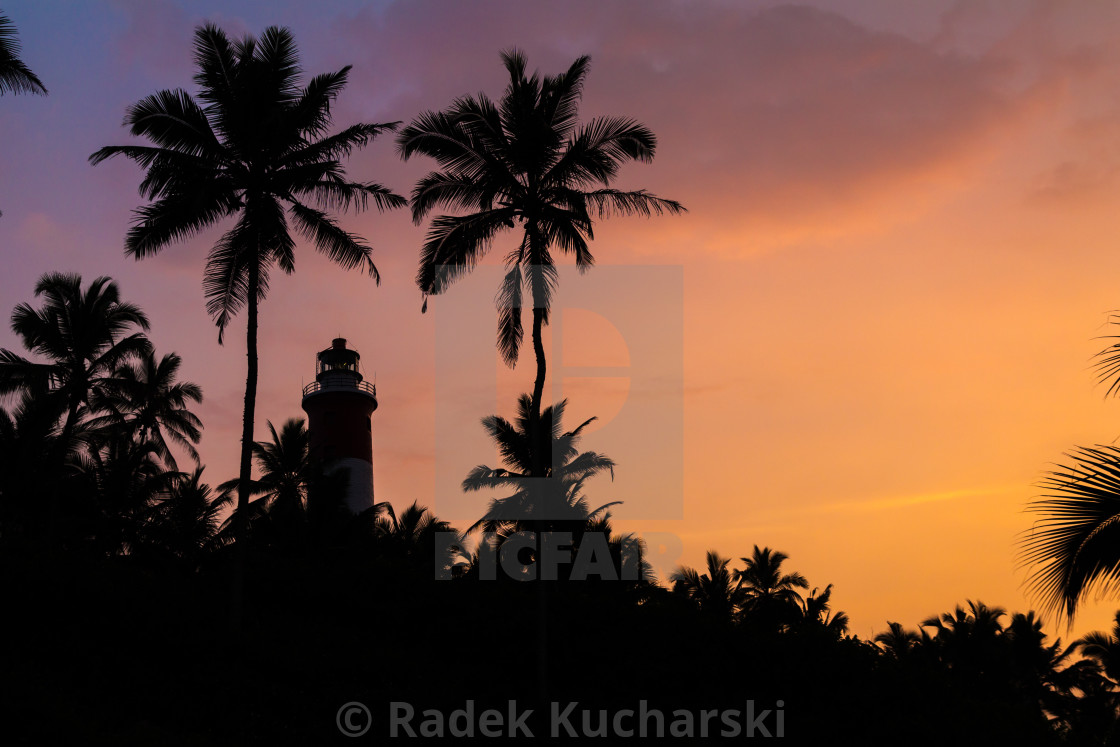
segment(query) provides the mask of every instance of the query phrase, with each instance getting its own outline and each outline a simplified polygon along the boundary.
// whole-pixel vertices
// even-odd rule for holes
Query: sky
[[[656,159],[624,167],[615,187],[647,190],[685,204],[687,215],[603,220],[595,228],[596,268],[582,276],[565,265],[549,340],[551,399],[568,398],[567,425],[598,415],[582,445],[616,459],[616,473],[587,486],[592,506],[622,500],[612,511],[617,528],[642,534],[663,577],[679,562],[700,567],[709,548],[741,565],[756,544],[782,550],[815,587],[833,583],[835,606],[851,615],[853,633],[869,638],[895,619],[909,626],[972,598],[1020,612],[1034,607],[1017,554],[1040,478],[1074,446],[1113,442],[1120,434],[1120,405],[1096,383],[1091,361],[1111,333],[1108,311],[1120,307],[1120,257],[1115,209],[1120,194],[1120,5],[1099,2],[830,0],[815,2],[378,2],[146,2],[8,2],[1,6],[18,28],[25,61],[49,88],[50,96],[5,96],[0,103],[0,311],[30,300],[37,277],[52,270],[111,276],[151,317],[156,351],[180,353],[183,377],[202,385],[205,475],[213,485],[236,473],[245,372],[244,317],[237,319],[222,347],[204,308],[201,266],[221,226],[138,263],[122,253],[142,171],[123,159],[91,167],[86,158],[101,146],[133,142],[121,124],[127,105],[162,88],[192,88],[191,39],[195,26],[211,20],[233,36],[289,26],[308,74],[354,66],[333,111],[336,124],[403,121],[480,90],[497,99],[505,86],[499,51],[517,46],[544,73],[559,73],[581,54],[592,56],[580,114],[631,116],[658,134]],[[300,387],[314,377],[314,354],[340,335],[361,353],[366,377],[376,380],[380,405],[373,418],[376,497],[400,507],[417,501],[463,527],[480,517],[488,495],[461,495],[456,486],[474,464],[498,462],[478,422],[487,414],[513,415],[517,395],[532,387],[532,356],[508,371],[494,352],[497,274],[512,237],[498,239],[488,263],[422,309],[414,277],[424,229],[401,212],[346,214],[342,223],[370,243],[383,282],[340,269],[301,243],[293,276],[276,274],[261,310],[258,439],[266,424],[300,416]],[[404,193],[434,165],[420,157],[403,163],[386,136],[348,160],[348,174]],[[1071,634],[1109,628],[1118,600],[1086,603]],[[5,326],[0,347],[21,347]]]

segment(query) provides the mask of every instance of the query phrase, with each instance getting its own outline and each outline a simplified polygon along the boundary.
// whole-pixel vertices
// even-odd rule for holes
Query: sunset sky
[[[1106,345],[1108,311],[1120,307],[1120,4],[1100,2],[829,0],[802,3],[748,2],[238,2],[7,2],[1,7],[18,28],[25,61],[49,89],[49,95],[0,98],[0,314],[30,298],[37,278],[50,269],[111,276],[151,316],[156,351],[182,354],[183,376],[204,388],[202,456],[211,485],[235,476],[245,375],[244,316],[237,319],[223,347],[204,309],[201,266],[221,227],[139,263],[122,254],[142,171],[123,159],[92,168],[86,158],[101,146],[133,142],[121,124],[127,105],[162,88],[192,87],[191,39],[195,26],[209,19],[234,36],[284,24],[293,30],[307,73],[354,67],[334,110],[336,126],[410,119],[468,92],[500,97],[505,77],[498,51],[519,46],[543,73],[561,72],[581,53],[592,56],[581,115],[629,115],[659,136],[654,163],[626,165],[617,184],[681,201],[688,215],[604,220],[596,227],[591,274],[563,273],[550,352],[555,395],[570,397],[568,425],[600,415],[582,445],[617,459],[617,474],[588,486],[591,505],[624,500],[613,512],[619,528],[646,534],[662,577],[678,562],[700,566],[708,548],[737,560],[757,544],[780,549],[817,586],[833,583],[836,606],[850,613],[853,633],[868,638],[895,619],[909,626],[972,598],[1020,612],[1031,607],[1016,560],[1017,538],[1032,525],[1024,509],[1045,471],[1073,446],[1113,442],[1120,434],[1120,404],[1095,383],[1091,356]],[[261,314],[261,373],[256,434],[300,412],[300,387],[314,376],[314,354],[341,334],[358,350],[381,401],[373,422],[376,496],[399,507],[416,500],[463,527],[482,515],[486,495],[458,496],[454,488],[473,464],[497,462],[477,420],[493,411],[512,416],[516,395],[532,389],[532,352],[511,372],[494,353],[496,267],[485,267],[422,309],[414,275],[424,229],[399,212],[344,215],[344,226],[369,240],[383,283],[340,269],[301,244],[294,276],[275,275]],[[404,193],[434,165],[421,157],[402,164],[388,136],[349,160],[348,174]],[[1072,632],[1107,628],[1120,600],[1086,604]],[[491,261],[499,262],[513,238],[499,239]],[[4,325],[0,347],[21,348]]]

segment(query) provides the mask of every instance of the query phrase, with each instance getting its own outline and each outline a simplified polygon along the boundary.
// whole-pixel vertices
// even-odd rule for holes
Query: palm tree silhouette
[[[702,613],[717,619],[730,622],[735,614],[742,606],[745,600],[745,593],[733,580],[732,573],[729,567],[730,559],[721,557],[713,550],[709,550],[706,555],[706,563],[707,573],[701,574],[695,569],[685,566],[680,566],[670,574],[669,580],[672,584],[673,593],[681,595],[693,602]]]
[[[23,391],[50,403],[63,420],[54,461],[56,469],[61,467],[66,454],[74,448],[71,439],[82,415],[89,410],[91,398],[98,389],[112,385],[122,365],[135,358],[150,353],[151,344],[141,331],[129,333],[134,328],[148,330],[148,317],[135,305],[121,301],[117,285],[109,277],[97,277],[83,292],[80,275],[47,272],[36,284],[35,295],[43,298],[43,305],[37,309],[26,303],[17,304],[12,314],[12,329],[29,351],[45,358],[47,362],[35,362],[7,349],[0,349],[0,395]]]
[[[306,514],[309,489],[317,476],[317,464],[311,460],[309,450],[310,439],[303,418],[291,418],[286,421],[278,432],[271,421],[266,422],[272,440],[254,443],[253,454],[260,476],[249,484],[249,495],[260,497],[248,504],[248,521],[257,521],[266,516],[281,522],[300,522]],[[219,490],[223,492],[240,491],[238,479],[221,483]],[[231,515],[230,528],[236,527],[237,521]]]
[[[202,390],[196,383],[176,381],[182,361],[179,355],[171,352],[158,360],[153,351],[148,351],[137,359],[126,361],[117,368],[112,379],[106,382],[91,398],[92,409],[107,413],[91,420],[90,427],[121,427],[139,443],[152,442],[159,456],[171,471],[178,471],[178,466],[167,442],[168,438],[184,449],[198,466],[199,456],[195,446],[201,439],[202,422],[188,409],[191,403],[202,403]]]
[[[222,513],[229,508],[233,496],[226,491],[215,495],[209,485],[201,480],[204,468],[199,466],[190,474],[176,473],[164,495],[152,507],[144,532],[147,542],[181,559],[191,568],[195,568],[204,556],[221,545],[223,540],[219,533]]]
[[[1120,683],[1120,610],[1115,615],[1113,629],[1109,633],[1099,631],[1090,633],[1075,641],[1073,645],[1084,656],[1094,660],[1100,665],[1106,675],[1115,682]]]
[[[15,26],[7,16],[0,10],[0,95],[7,93],[33,93],[46,96],[47,91],[38,77],[19,59],[20,45]]]
[[[849,624],[849,617],[844,611],[831,612],[831,596],[833,585],[829,584],[822,590],[814,588],[808,597],[804,599],[801,610],[801,624],[808,627],[822,629],[832,636],[839,638],[847,632]]]
[[[468,529],[468,533],[479,529],[502,536],[521,531],[577,531],[617,502],[612,501],[592,510],[582,490],[586,481],[597,474],[609,472],[613,479],[614,461],[605,455],[591,451],[579,452],[578,447],[583,431],[596,418],[590,418],[571,431],[562,432],[562,420],[567,404],[567,399],[545,409],[540,418],[540,429],[534,430],[532,423],[532,403],[529,395],[521,395],[518,402],[518,415],[513,423],[496,415],[482,418],[483,427],[497,445],[505,467],[476,466],[461,483],[464,491],[492,489],[510,492],[507,496],[493,498],[485,515]],[[550,464],[548,471],[541,477],[533,476],[532,467],[535,463]],[[543,452],[551,455],[547,461],[538,458]]]
[[[921,622],[921,626],[934,628],[936,632],[935,642],[938,653],[942,661],[951,667],[984,673],[991,671],[1000,664],[1001,637],[1004,631],[1001,619],[1008,613],[1001,607],[989,607],[982,602],[967,600],[968,611],[957,604],[953,612],[932,616]]]
[[[46,96],[47,91],[37,76],[19,59],[20,45],[15,26],[4,13],[0,10],[0,95],[7,93],[34,93]]]
[[[967,600],[968,611],[958,605],[953,612],[932,616],[922,622],[922,626],[936,628],[939,636],[943,635],[960,640],[967,638],[993,638],[1004,630],[999,620],[1008,613],[1001,607],[989,607],[982,602]]]
[[[733,578],[743,596],[741,615],[745,620],[754,620],[769,628],[778,627],[789,623],[801,613],[803,600],[797,589],[808,589],[809,585],[804,576],[798,572],[782,573],[782,565],[789,557],[784,553],[755,545],[750,558],[741,558],[745,565],[744,569],[734,571]]]
[[[309,454],[309,435],[303,419],[291,418],[284,423],[279,434],[270,420],[267,424],[272,440],[254,444],[254,454],[261,476],[255,483],[255,492],[260,491],[261,498],[268,506],[293,513],[303,512],[306,508],[307,490],[313,479],[313,466]]]
[[[1031,672],[1044,680],[1051,675],[1066,657],[1059,638],[1052,644],[1047,643],[1048,635],[1042,630],[1044,622],[1031,610],[1026,613],[1014,613],[1003,631],[1004,638],[1008,641],[1011,658],[1015,665]]]
[[[929,639],[924,630],[920,632],[906,629],[898,622],[888,621],[888,630],[875,636],[874,641],[879,644],[895,659],[901,661],[906,660],[914,649]]]
[[[356,124],[330,136],[331,105],[346,83],[350,67],[317,76],[301,89],[298,53],[289,30],[271,26],[258,38],[248,35],[233,43],[213,24],[196,29],[194,58],[201,105],[185,90],[162,90],[130,106],[125,118],[132,134],[152,141],[154,146],[108,146],[90,156],[93,164],[121,154],[147,169],[139,193],[152,202],[139,208],[125,242],[126,254],[145,258],[230,216],[237,220],[210,251],[203,276],[207,307],[219,329],[219,343],[232,316],[247,306],[247,374],[239,477],[238,516],[245,516],[249,495],[258,366],[257,345],[258,306],[267,293],[270,271],[274,266],[289,274],[294,270],[294,241],[288,221],[323,254],[346,269],[362,267],[379,283],[370,248],[361,238],[342,229],[324,210],[368,207],[370,201],[380,210],[403,206],[406,200],[378,184],[347,181],[340,159],[397,124]]]
[[[1113,594],[1120,592],[1120,492],[1120,448],[1106,444],[1093,447],[1079,447],[1066,455],[1071,461],[1048,472],[1039,485],[1048,492],[1031,503],[1028,510],[1044,516],[1021,542],[1023,564],[1040,566],[1028,579],[1028,586],[1042,601],[1046,609],[1061,614],[1071,626],[1079,603],[1095,588]],[[1116,341],[1097,354],[1098,383],[1107,385],[1106,396],[1120,396],[1120,336],[1107,336]],[[1114,315],[1109,322],[1120,323]]]
[[[137,443],[123,431],[111,430],[93,434],[90,446],[75,455],[76,481],[85,487],[85,505],[93,508],[93,527],[89,533],[94,549],[104,555],[130,554],[143,544],[143,533],[150,509],[179,473],[165,471],[160,461],[157,447],[151,442]]]
[[[1071,461],[1049,472],[1039,485],[1047,492],[1027,508],[1044,516],[1023,539],[1021,557],[1024,563],[1039,566],[1028,579],[1028,586],[1041,599],[1047,610],[1063,615],[1071,625],[1079,602],[1098,586],[1103,591],[1120,592],[1117,582],[1120,566],[1120,448],[1106,445],[1078,448],[1067,455]]]
[[[604,511],[587,520],[585,532],[601,534],[606,540],[614,566],[620,570],[620,579],[631,580],[646,584],[655,584],[656,575],[652,566],[646,559],[646,545],[641,537],[633,533],[615,534],[610,521],[612,512]]]
[[[483,544],[489,545],[479,553],[494,552],[514,533],[534,532],[535,544],[527,550],[530,556],[521,566],[525,569],[542,558],[542,543],[547,532],[569,532],[572,536],[572,547],[577,550],[590,523],[617,502],[608,503],[592,510],[583,493],[584,484],[589,478],[608,470],[613,478],[614,461],[604,455],[594,452],[580,452],[577,448],[583,431],[595,418],[588,419],[571,431],[562,432],[562,418],[568,402],[564,399],[535,416],[530,395],[520,395],[517,416],[514,423],[495,415],[483,418],[482,425],[497,445],[505,467],[476,466],[461,483],[464,491],[491,489],[507,492],[506,496],[492,498],[486,514],[467,530],[468,534],[480,528],[491,535]],[[537,608],[537,697],[542,706],[547,703],[548,675],[547,649],[548,605],[544,574],[538,573],[536,586]],[[557,569],[566,579],[571,568]]]
[[[447,521],[440,519],[427,508],[414,502],[398,515],[390,503],[384,501],[367,510],[375,519],[373,525],[373,536],[379,552],[397,562],[404,562],[416,568],[429,568],[437,559],[437,537],[441,534],[458,533]],[[436,571],[449,571],[453,566],[454,555],[458,555],[461,545],[448,548],[447,556],[438,558],[439,567]]]
[[[1047,642],[1048,636],[1042,630],[1043,622],[1033,610],[1026,613],[1015,613],[1003,631],[1002,637],[1007,646],[1012,684],[1027,697],[1040,703],[1047,712],[1068,720],[1070,711],[1078,707],[1074,689],[1079,689],[1089,674],[1084,667],[1067,665],[1067,660],[1076,648],[1076,644],[1064,649],[1060,637],[1052,643]]]
[[[506,257],[506,274],[498,293],[499,320],[497,346],[506,363],[515,365],[523,337],[522,324],[523,290],[529,293],[533,310],[532,336],[537,367],[530,412],[539,419],[546,367],[541,328],[547,324],[557,275],[551,250],[555,247],[573,256],[580,271],[587,271],[594,261],[587,242],[593,238],[593,216],[676,213],[685,211],[678,202],[657,197],[645,191],[620,191],[609,186],[626,160],[652,161],[657,141],[650,129],[626,117],[602,117],[580,126],[576,117],[590,58],[580,56],[565,72],[555,76],[527,75],[525,54],[515,49],[500,55],[511,80],[498,103],[481,94],[458,98],[446,111],[422,113],[397,135],[397,144],[405,161],[416,153],[434,158],[443,170],[429,173],[413,189],[410,201],[413,219],[418,224],[437,207],[463,211],[464,215],[439,215],[432,220],[423,248],[416,282],[425,296],[439,294],[481,259],[497,234],[520,223],[518,244]],[[533,475],[546,468],[536,464]]]

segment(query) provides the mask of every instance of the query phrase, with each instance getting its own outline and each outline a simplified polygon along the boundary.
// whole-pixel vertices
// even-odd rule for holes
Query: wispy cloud
[[[970,499],[983,499],[998,495],[1004,495],[1012,491],[1021,490],[1022,486],[1010,485],[997,487],[954,489],[907,495],[891,496],[875,499],[846,501],[822,504],[804,509],[807,513],[841,513],[878,511],[898,509],[934,503],[942,503]]]

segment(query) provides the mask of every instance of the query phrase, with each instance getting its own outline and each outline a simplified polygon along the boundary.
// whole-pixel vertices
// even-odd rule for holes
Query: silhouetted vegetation
[[[446,111],[422,113],[400,132],[396,140],[403,159],[419,154],[434,158],[443,170],[426,175],[413,189],[410,201],[413,219],[418,224],[437,207],[463,211],[462,215],[438,215],[432,220],[422,251],[416,281],[425,297],[442,293],[457,278],[472,269],[492,245],[495,235],[512,228],[520,234],[516,246],[506,257],[506,274],[497,296],[499,315],[497,347],[506,363],[515,365],[523,338],[522,315],[527,290],[533,317],[532,338],[537,363],[530,410],[533,421],[540,418],[546,365],[541,329],[547,324],[558,277],[552,249],[572,255],[580,272],[590,269],[594,260],[587,241],[593,238],[593,218],[614,215],[645,215],[684,212],[684,206],[641,190],[625,191],[609,187],[624,161],[653,161],[657,139],[650,129],[627,117],[600,117],[579,126],[578,109],[591,58],[579,57],[563,74],[542,77],[538,72],[528,73],[526,56],[517,49],[501,53],[510,81],[501,99],[496,103],[483,94],[459,97]],[[545,467],[537,465],[533,474],[540,474]]]
[[[757,545],[736,564],[710,551],[704,572],[680,566],[665,589],[650,573],[639,537],[613,534],[606,505],[591,509],[588,480],[615,467],[610,457],[578,448],[586,422],[567,432],[561,425],[564,401],[542,412],[547,438],[528,434],[531,398],[524,394],[516,422],[491,415],[483,421],[505,464],[472,469],[463,488],[494,493],[476,528],[487,532],[473,549],[455,529],[416,503],[398,511],[387,501],[354,516],[345,509],[346,473],[326,474],[314,457],[303,420],[289,420],[252,448],[259,475],[249,486],[243,534],[234,533],[236,479],[213,489],[202,480],[203,467],[180,473],[171,450],[194,450],[202,425],[188,409],[203,397],[196,385],[178,380],[178,356],[156,357],[144,334],[148,319],[105,277],[84,286],[77,276],[47,275],[35,289],[43,303],[17,305],[12,319],[31,356],[0,350],[0,379],[9,404],[0,414],[0,548],[12,634],[5,652],[9,732],[16,742],[238,744],[254,740],[317,743],[334,738],[336,708],[352,699],[371,704],[377,733],[385,733],[388,703],[405,701],[450,711],[465,702],[533,705],[534,657],[544,652],[550,699],[596,709],[657,708],[741,708],[744,701],[783,702],[786,737],[802,744],[851,735],[863,743],[1014,740],[1032,744],[1107,744],[1117,735],[1116,630],[1084,637],[1068,647],[1047,638],[1034,612],[1012,615],[977,602],[928,618],[914,631],[894,622],[872,642],[849,634],[845,613],[832,610],[833,586],[813,587],[782,552]],[[569,532],[571,558],[546,580],[527,583],[497,557],[521,532]],[[239,543],[246,567],[245,630],[238,644],[224,633],[230,600],[227,590]],[[540,479],[527,475],[535,448],[555,454],[552,474]],[[589,571],[575,560],[585,547],[608,548]],[[527,614],[547,587],[547,626]],[[541,546],[529,542],[516,567],[537,565]],[[449,656],[462,661],[470,674],[449,675]],[[60,718],[54,703],[73,703]]]
[[[8,17],[0,10],[0,95],[7,93],[33,93],[45,95],[47,90],[35,73],[19,58],[20,46],[16,28]]]
[[[343,230],[325,210],[365,209],[371,203],[380,210],[404,206],[405,200],[379,184],[348,181],[340,160],[397,124],[355,124],[329,136],[332,103],[346,84],[350,67],[317,76],[301,89],[298,53],[289,30],[270,26],[259,39],[249,35],[232,43],[218,27],[206,24],[195,31],[195,82],[200,103],[183,89],[162,90],[130,106],[125,118],[131,133],[154,144],[103,147],[89,158],[95,164],[121,154],[147,170],[139,192],[150,203],[136,210],[136,219],[125,240],[125,253],[142,260],[229,217],[237,220],[210,251],[203,276],[208,309],[219,329],[219,343],[234,314],[247,307],[247,369],[237,516],[244,515],[249,500],[258,364],[257,345],[258,307],[268,291],[270,270],[276,267],[289,274],[295,270],[293,227],[322,253],[346,269],[361,268],[379,282],[370,247],[361,238]]]
[[[48,92],[38,77],[19,57],[20,45],[16,28],[8,17],[0,10],[0,96],[9,93],[33,93],[45,96]]]
[[[1021,556],[1024,563],[1036,567],[1029,579],[1029,585],[1042,601],[1046,609],[1072,621],[1080,602],[1095,591],[1120,592],[1120,449],[1110,444],[1092,447],[1078,447],[1066,455],[1068,461],[1047,472],[1040,485],[1046,492],[1030,504],[1029,510],[1042,516],[1023,539]],[[1098,383],[1107,385],[1106,396],[1120,395],[1120,345],[1118,341],[1097,354]]]

